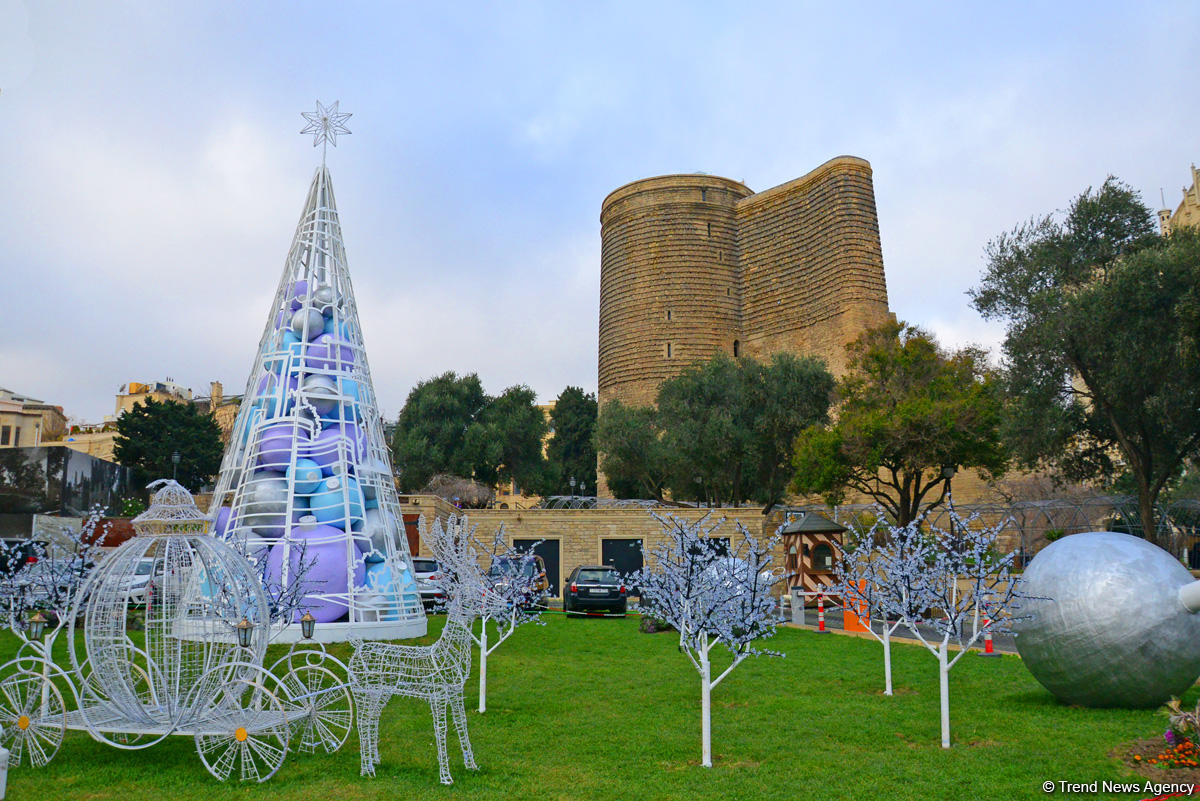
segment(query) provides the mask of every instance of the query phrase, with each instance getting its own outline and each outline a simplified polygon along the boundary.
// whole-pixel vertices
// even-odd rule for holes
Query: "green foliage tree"
[[[488,400],[478,376],[474,373],[460,377],[453,372],[447,372],[434,378],[420,382],[412,389],[400,414],[393,437],[393,454],[399,473],[400,489],[405,492],[417,492],[436,474],[444,473],[471,478],[474,472],[473,452],[466,447],[468,432],[487,404]]]
[[[663,489],[670,488],[672,498],[720,504],[754,500],[768,504],[778,499],[786,486],[791,443],[806,426],[825,421],[834,380],[820,360],[778,354],[766,365],[749,358],[735,360],[721,354],[706,362],[698,362],[660,386],[656,408],[632,409],[615,403],[606,405],[597,427],[597,448],[604,453],[602,468],[614,493],[623,497],[662,497]]]
[[[669,458],[658,422],[656,409],[652,407],[630,407],[615,399],[607,403],[599,413],[596,432],[597,449],[602,453],[600,469],[606,476],[609,490],[618,498],[641,498],[662,500],[669,476]]]
[[[1165,485],[1178,478],[1186,461],[1200,450],[1200,233],[1185,228],[1164,239],[1155,233],[1152,214],[1135,191],[1111,177],[1097,190],[1089,189],[1075,199],[1061,220],[1048,215],[1031,221],[989,242],[985,278],[972,295],[975,307],[987,318],[1004,320],[1008,327],[1003,347],[1010,412],[1006,428],[1016,454],[1025,465],[1051,468],[1064,479],[1109,481],[1125,471],[1135,488],[1144,537],[1160,540],[1154,506]]]
[[[568,386],[558,396],[550,416],[552,434],[546,449],[546,465],[540,491],[543,495],[567,494],[571,491],[570,478],[574,477],[578,485],[594,491],[596,484],[596,458],[595,437],[597,417],[597,402],[594,394],[586,393],[579,387]]]
[[[208,482],[219,469],[223,451],[219,426],[211,413],[201,411],[192,403],[160,402],[148,398],[122,414],[116,421],[115,455],[119,463],[133,469],[136,486],[143,486],[158,478],[171,477],[176,471],[172,456],[176,451],[181,455],[176,477],[179,483],[194,491]]]
[[[399,416],[392,444],[402,492],[415,492],[424,488],[435,475],[446,474],[471,479],[489,485],[512,478],[522,485],[533,485],[540,480],[543,463],[541,445],[546,429],[545,417],[535,404],[536,396],[527,386],[512,386],[496,397],[487,396],[476,373],[461,376],[449,372],[419,383],[410,393]]]
[[[474,458],[474,478],[485,485],[513,479],[519,487],[534,487],[540,482],[543,472],[543,440],[547,431],[545,415],[536,405],[536,394],[528,386],[519,385],[508,388],[495,398],[490,398],[477,420],[468,430],[466,441],[468,451]]]
[[[980,349],[969,348],[946,354],[928,333],[903,323],[889,323],[866,332],[848,347],[850,372],[838,383],[839,404],[835,424],[808,426],[795,441],[793,490],[802,494],[821,493],[830,504],[840,503],[850,490],[875,499],[901,527],[906,525],[924,510],[943,502],[946,483],[941,470],[947,466],[974,468],[984,475],[1001,476],[1008,457],[999,435],[1003,408],[1001,387]]]

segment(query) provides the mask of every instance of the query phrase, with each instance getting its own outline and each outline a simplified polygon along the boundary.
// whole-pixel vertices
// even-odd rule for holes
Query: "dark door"
[[[614,568],[624,576],[628,576],[643,567],[642,539],[613,539],[601,539],[602,557],[602,563]],[[629,595],[637,595],[637,587],[629,587]]]
[[[417,556],[420,551],[419,520],[420,514],[402,514],[404,529],[410,555]]]
[[[553,597],[561,597],[560,584],[560,540],[545,540],[540,542],[530,539],[513,539],[513,546],[517,551],[528,552],[532,547],[532,552],[541,557],[545,565],[549,584],[549,594]]]
[[[626,575],[641,569],[643,565],[642,540],[638,539],[602,539],[602,564],[613,567],[621,573]]]

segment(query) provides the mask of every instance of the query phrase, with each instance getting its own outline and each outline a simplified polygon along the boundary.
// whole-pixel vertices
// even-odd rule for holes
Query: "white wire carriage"
[[[301,627],[308,638],[293,644],[288,653],[266,668],[264,662],[271,631],[272,601],[251,561],[226,543],[207,534],[208,523],[185,490],[172,480],[156,492],[151,507],[134,521],[136,534],[95,566],[73,600],[70,611],[44,642],[40,625],[32,628],[14,659],[0,667],[0,740],[10,751],[10,765],[44,766],[55,756],[67,730],[87,731],[94,739],[125,750],[147,748],[172,735],[193,736],[200,760],[215,778],[265,781],[277,772],[289,750],[335,752],[346,742],[353,720],[353,700],[346,683],[347,667],[311,638],[315,621],[307,614]],[[68,665],[59,665],[53,654],[54,637],[66,627]],[[132,621],[144,620],[140,633]]]

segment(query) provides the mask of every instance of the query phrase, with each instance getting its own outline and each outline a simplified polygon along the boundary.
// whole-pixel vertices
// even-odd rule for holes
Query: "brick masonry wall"
[[[602,251],[598,365],[600,404],[616,399],[639,405],[652,404],[659,384],[696,359],[710,358],[717,349],[732,353],[732,342],[740,336],[740,293],[736,251],[737,241],[734,206],[751,191],[739,183],[712,176],[684,175],[645,179],[615,190],[605,201],[601,217]]]
[[[799,179],[744,199],[737,206],[741,278],[743,285],[742,325],[748,353],[762,359],[782,350],[824,358],[836,374],[845,371],[845,346],[866,328],[888,320],[887,297],[870,167],[865,160],[839,156]]]

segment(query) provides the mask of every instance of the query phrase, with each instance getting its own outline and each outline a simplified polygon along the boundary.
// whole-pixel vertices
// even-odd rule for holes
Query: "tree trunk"
[[[1159,542],[1153,499],[1149,486],[1145,481],[1139,479],[1138,495],[1139,515],[1141,521],[1143,536],[1146,540],[1165,548],[1170,543]]]
[[[480,714],[486,712],[486,689],[488,646],[487,625],[486,619],[482,619],[481,624],[480,655],[479,678],[479,703],[478,710]]]
[[[700,660],[701,665],[702,701],[702,766],[712,768],[711,752],[711,678],[710,665],[707,653],[702,653]]]
[[[951,748],[950,737],[948,678],[949,669],[947,656],[948,646],[944,638],[938,649],[939,675],[941,726],[942,747],[946,749]]]

